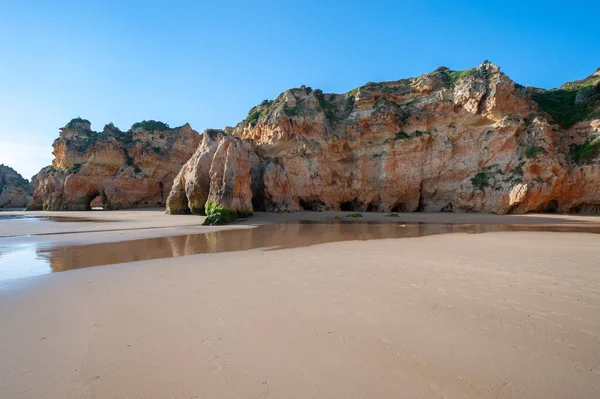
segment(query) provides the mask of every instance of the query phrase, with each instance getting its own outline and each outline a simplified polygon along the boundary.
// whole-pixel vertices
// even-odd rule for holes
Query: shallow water
[[[65,222],[89,222],[96,223],[113,222],[113,220],[102,219],[88,218],[79,217],[59,216],[46,216],[38,215],[16,214],[0,214],[0,222],[21,221],[25,221],[38,222],[42,221]]]
[[[117,242],[77,245],[47,246],[30,244],[3,246],[0,239],[0,280],[5,280],[95,266],[154,259],[167,258],[199,254],[238,251],[260,248],[268,250],[308,246],[318,244],[354,240],[360,240],[412,238],[438,234],[459,233],[476,234],[490,232],[530,231],[543,232],[569,232],[600,233],[600,227],[528,225],[484,224],[406,224],[391,222],[356,222],[336,221],[334,222],[309,222],[270,224],[247,229],[226,230],[215,232],[133,240]]]

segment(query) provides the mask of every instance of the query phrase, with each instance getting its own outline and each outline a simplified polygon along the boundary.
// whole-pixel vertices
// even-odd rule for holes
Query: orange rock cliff
[[[122,132],[112,124],[107,124],[101,132],[92,132],[90,122],[84,119],[76,118],[60,129],[60,134],[53,144],[55,158],[50,166],[43,169],[35,176],[36,189],[27,210],[90,210],[92,205],[101,205],[106,209],[115,209],[164,206],[175,176],[193,153],[200,140],[200,135],[187,124],[173,129],[161,122],[145,121],[134,124],[128,132]]]
[[[546,90],[520,86],[502,73],[498,67],[486,61],[472,70],[453,71],[443,67],[419,77],[390,82],[370,83],[343,94],[329,94],[306,87],[288,90],[273,101],[266,101],[251,109],[248,117],[233,128],[207,130],[201,136],[188,125],[172,129],[160,122],[144,121],[123,132],[110,123],[100,132],[92,132],[90,122],[78,117],[63,127],[53,145],[55,160],[34,178],[35,193],[28,209],[85,210],[98,203],[106,209],[166,206],[169,213],[210,213],[214,208],[246,215],[254,211],[289,212],[300,210],[395,211],[524,213],[529,212],[599,212],[600,204],[600,69],[585,79],[565,84],[560,89]]]
[[[498,67],[487,61],[475,68],[464,71],[452,71],[444,67],[419,77],[390,82],[370,83],[344,94],[328,94],[306,87],[286,91],[273,101],[265,101],[251,110],[247,118],[234,128],[205,131],[198,148],[176,177],[167,201],[168,213],[203,213],[219,207],[242,215],[256,211],[283,212],[306,210],[468,212],[516,213],[537,212],[597,212],[600,207],[600,69],[586,79],[565,84],[560,89],[546,90],[520,86],[507,77]]]
[[[29,182],[13,169],[1,163],[0,168],[0,208],[24,208],[31,200],[33,190]]]

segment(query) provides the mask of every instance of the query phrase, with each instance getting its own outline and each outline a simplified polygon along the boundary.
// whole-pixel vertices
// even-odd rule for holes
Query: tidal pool
[[[299,222],[261,225],[255,228],[227,230],[214,232],[81,245],[56,245],[24,244],[3,246],[0,238],[0,280],[5,280],[88,267],[146,260],[203,254],[256,249],[273,250],[352,240],[397,239],[420,237],[439,234],[458,233],[477,234],[491,232],[529,231],[540,232],[561,232],[600,233],[600,226],[568,226],[488,224],[405,224],[393,222],[372,222],[332,221],[330,222]]]

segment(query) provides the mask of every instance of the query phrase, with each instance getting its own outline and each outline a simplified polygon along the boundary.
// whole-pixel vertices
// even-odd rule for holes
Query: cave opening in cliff
[[[408,210],[405,203],[403,202],[399,202],[401,203],[397,203],[392,209],[391,212],[408,212]]]
[[[600,205],[598,204],[581,203],[569,209],[568,213],[579,214],[595,214],[600,213]]]
[[[299,199],[299,203],[300,207],[304,210],[311,211],[322,211],[325,209],[325,205],[322,201],[318,200],[311,200],[300,198]]]
[[[355,198],[353,201],[349,201],[343,202],[340,205],[340,210],[343,211],[362,211],[360,204]]]
[[[263,212],[265,211],[265,199],[263,194],[257,192],[255,195],[253,192],[253,196],[251,200],[253,209],[254,211]]]
[[[453,212],[453,205],[450,201],[448,204],[440,209],[440,212]]]
[[[102,195],[98,192],[96,191],[89,194],[88,195],[86,199],[86,209],[89,210],[100,211],[105,210],[105,206]]]
[[[558,213],[559,209],[559,204],[557,200],[552,200],[545,203],[536,211],[539,212],[549,213],[553,214]]]
[[[163,182],[159,182],[159,189],[161,198],[161,202],[164,202],[165,198],[164,188],[164,184]]]

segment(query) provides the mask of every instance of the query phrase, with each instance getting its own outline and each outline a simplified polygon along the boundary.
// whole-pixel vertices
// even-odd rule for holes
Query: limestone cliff
[[[284,212],[300,210],[397,211],[467,211],[504,213],[599,211],[600,205],[600,71],[583,80],[550,91],[520,86],[503,74],[498,67],[486,61],[475,68],[464,71],[452,71],[444,67],[419,77],[390,82],[370,83],[344,94],[328,94],[305,87],[286,91],[273,101],[265,101],[251,110],[247,118],[233,129],[206,132],[196,152],[179,172],[167,201],[167,211],[171,213],[202,213],[209,202],[243,214],[253,210]]]
[[[32,197],[32,188],[29,182],[13,169],[1,163],[0,168],[0,208],[22,208],[27,206]]]
[[[173,129],[161,122],[145,121],[134,124],[127,132],[122,132],[112,124],[107,124],[101,132],[92,131],[90,122],[77,117],[60,130],[59,136],[53,143],[53,153],[55,157],[51,165],[41,170],[36,176],[36,188],[29,210],[89,210],[93,200],[95,205],[101,205],[106,209],[116,209],[164,206],[174,178],[184,164],[190,157],[199,143],[200,135],[187,124]]]

